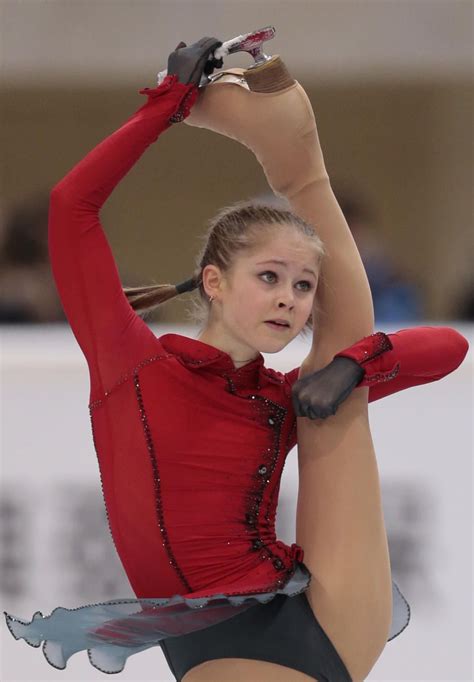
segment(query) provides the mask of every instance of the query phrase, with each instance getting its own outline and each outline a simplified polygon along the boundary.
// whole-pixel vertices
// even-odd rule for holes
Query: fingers
[[[210,58],[206,63],[204,67],[204,72],[207,76],[208,75],[212,74],[216,68],[220,69],[223,65],[223,59],[216,60],[215,58]]]
[[[325,419],[336,414],[339,405],[328,406],[324,407],[320,405],[314,405],[309,401],[301,401],[296,398],[293,402],[294,412],[297,417],[306,417],[312,420],[317,419]]]
[[[217,38],[213,37],[204,37],[199,40],[198,40],[196,44],[203,48],[216,49],[216,48],[221,46],[223,41],[219,41]]]
[[[216,38],[212,37],[204,37],[196,42],[195,45],[205,49],[205,50],[210,52],[220,47],[223,43]],[[180,41],[180,43],[176,46],[175,50],[177,50],[188,46],[184,41]]]

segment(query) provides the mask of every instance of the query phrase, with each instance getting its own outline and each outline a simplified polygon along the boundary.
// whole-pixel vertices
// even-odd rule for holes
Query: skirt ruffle
[[[208,597],[192,598],[176,594],[171,597],[115,600],[83,606],[72,609],[57,607],[46,617],[39,611],[35,612],[29,623],[4,611],[7,625],[14,639],[23,638],[29,646],[38,647],[44,642],[42,649],[48,663],[58,669],[65,669],[69,658],[79,651],[86,650],[92,666],[104,673],[119,673],[124,669],[127,658],[154,646],[159,646],[161,640],[186,634],[209,627],[233,617],[254,606],[269,602],[277,595],[282,594],[291,597],[306,591],[312,577],[304,563],[299,562],[287,584],[279,590],[261,593],[235,595],[217,594]],[[410,617],[410,608],[397,586],[392,581],[393,599],[393,617],[389,641],[398,635],[408,624]]]

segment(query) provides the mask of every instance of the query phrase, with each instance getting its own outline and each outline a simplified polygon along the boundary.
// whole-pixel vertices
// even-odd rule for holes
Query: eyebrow
[[[287,262],[281,260],[273,259],[271,260],[265,261],[257,263],[257,265],[268,263],[274,263],[282,265],[286,267],[288,266]],[[316,274],[313,270],[306,268],[303,269],[304,272],[308,272],[312,274],[317,278]]]

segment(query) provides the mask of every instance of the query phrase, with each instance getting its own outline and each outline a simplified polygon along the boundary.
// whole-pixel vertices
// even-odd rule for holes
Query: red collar
[[[267,382],[282,383],[282,377],[278,377],[275,372],[264,367],[264,357],[260,352],[254,360],[239,368],[235,368],[232,358],[229,354],[215,347],[201,341],[178,334],[168,333],[159,337],[159,341],[167,352],[178,357],[185,366],[191,369],[203,369],[221,376],[230,375],[231,379],[242,388],[254,388],[258,386],[263,387]]]

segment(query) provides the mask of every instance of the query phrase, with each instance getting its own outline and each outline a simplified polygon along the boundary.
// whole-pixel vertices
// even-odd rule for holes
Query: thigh
[[[161,646],[170,668],[178,682],[192,682],[218,680],[258,680],[276,682],[280,680],[295,682],[314,680],[321,682],[352,682],[348,671],[328,637],[317,621],[304,592],[293,596],[277,595],[267,604],[258,604],[227,620],[199,631],[176,637],[171,637],[161,641]],[[262,677],[255,677],[259,670]]]
[[[182,682],[231,682],[242,681],[275,682],[320,682],[315,678],[285,666],[267,662],[248,659],[228,658],[208,661],[194,667],[182,678]]]
[[[341,407],[334,419],[340,420],[319,425],[303,419],[298,422],[298,449],[299,481],[296,526],[296,542],[304,549],[304,559],[313,577],[307,591],[311,609],[337,649],[355,680],[365,679],[386,645],[391,626],[393,605],[390,559],[384,520],[378,468],[367,415],[366,396],[355,391]]]

